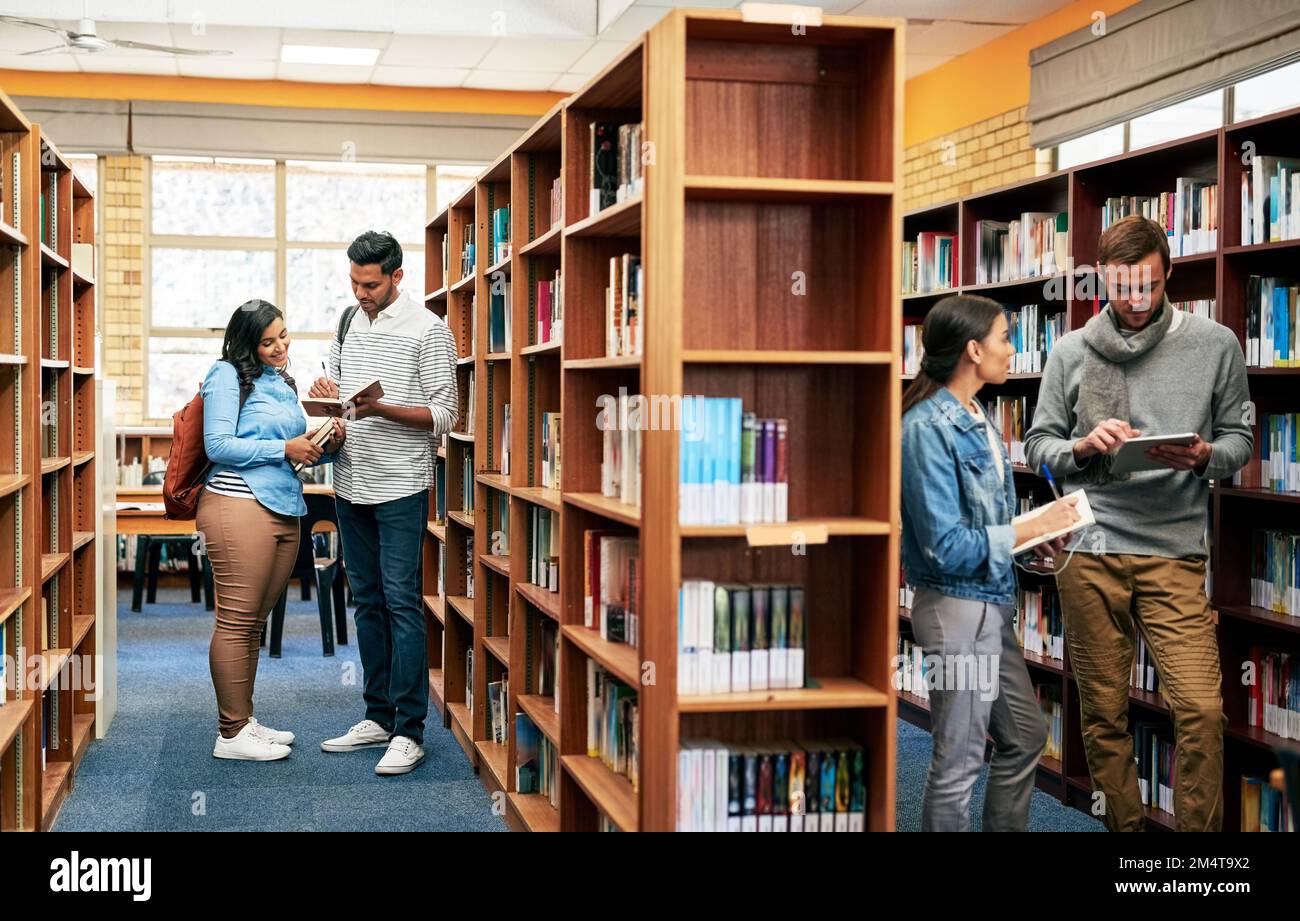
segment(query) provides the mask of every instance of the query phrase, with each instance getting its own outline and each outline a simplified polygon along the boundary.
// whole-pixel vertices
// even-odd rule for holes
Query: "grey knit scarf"
[[[1166,297],[1147,326],[1137,332],[1126,336],[1122,333],[1118,318],[1110,305],[1089,320],[1082,331],[1087,348],[1084,354],[1077,415],[1085,432],[1090,432],[1102,421],[1112,418],[1130,421],[1129,393],[1125,368],[1127,362],[1148,352],[1163,340],[1171,324],[1174,309]],[[1098,484],[1127,479],[1128,474],[1112,474],[1113,455],[1096,455],[1081,475],[1086,481]]]

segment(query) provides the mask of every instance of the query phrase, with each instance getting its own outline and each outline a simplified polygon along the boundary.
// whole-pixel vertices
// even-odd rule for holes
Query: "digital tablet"
[[[1195,432],[1181,434],[1143,436],[1130,439],[1115,452],[1111,469],[1113,473],[1126,473],[1144,470],[1169,469],[1165,465],[1147,458],[1145,452],[1151,448],[1162,445],[1190,446],[1196,438]]]

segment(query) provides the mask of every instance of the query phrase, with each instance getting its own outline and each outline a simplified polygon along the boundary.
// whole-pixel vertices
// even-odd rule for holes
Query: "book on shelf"
[[[1022,589],[1017,592],[1014,628],[1021,645],[1025,651],[1056,660],[1064,660],[1064,619],[1057,592],[1049,589]]]
[[[953,288],[955,284],[955,270],[956,234],[944,232],[920,232],[915,241],[902,242],[903,260],[902,270],[903,282],[903,294],[924,293]]]
[[[929,698],[929,678],[930,672],[926,664],[924,649],[911,638],[899,635],[893,681],[895,689],[907,693],[925,700]]]
[[[803,688],[806,684],[805,667],[807,628],[805,592],[803,586],[780,584],[745,585],[686,579],[678,590],[678,694],[683,695],[709,695],[754,691]]]
[[[535,794],[545,796],[552,807],[558,808],[559,753],[557,748],[532,722],[525,713],[517,713],[515,720],[516,758],[516,791],[521,794]]]
[[[51,691],[41,694],[41,770],[45,771],[47,767],[47,752],[51,744],[51,736],[50,729],[52,717],[52,697],[57,691],[52,689]]]
[[[492,531],[490,551],[493,556],[508,557],[510,553],[509,534],[509,503],[507,497],[499,492],[492,504],[495,518]]]
[[[502,423],[499,448],[500,454],[500,460],[499,471],[501,475],[508,476],[511,471],[510,445],[511,425],[511,404],[505,403],[502,409]]]
[[[1300,367],[1300,327],[1297,316],[1297,301],[1300,297],[1300,283],[1296,279],[1250,275],[1246,284],[1246,365],[1250,367],[1279,368]]]
[[[553,228],[561,224],[563,220],[563,179],[560,175],[553,180],[550,189],[550,227]]]
[[[636,506],[640,505],[642,426],[638,423],[641,402],[638,397],[628,395],[625,388],[621,388],[618,397],[608,396],[598,419],[602,432],[601,492],[604,497],[615,499],[625,504]],[[615,415],[614,420],[609,418],[611,409]]]
[[[1031,426],[1036,400],[1029,396],[998,396],[984,404],[986,417],[993,420],[1007,447],[1011,463],[1025,465],[1027,460],[1024,444],[1025,437]]]
[[[1246,722],[1248,726],[1259,728],[1285,739],[1300,740],[1300,657],[1283,652],[1269,651],[1259,647],[1251,647],[1250,655],[1252,682],[1248,682]]]
[[[638,700],[635,690],[608,672],[593,659],[587,658],[587,755],[599,758],[612,772],[626,777],[636,791],[639,784],[638,767],[639,757]]]
[[[1252,535],[1251,581],[1251,602],[1253,606],[1292,616],[1300,616],[1300,533],[1276,530],[1256,529]]]
[[[490,263],[495,264],[509,258],[511,254],[510,209],[508,205],[491,212],[491,255]]]
[[[1214,298],[1171,302],[1174,308],[1203,319],[1216,320],[1216,302]]]
[[[554,412],[543,412],[541,419],[542,456],[541,461],[541,481],[543,489],[561,489],[561,452],[560,437],[562,413]]]
[[[614,204],[636,196],[643,190],[643,166],[640,154],[642,129],[641,123],[620,125],[616,123],[595,121],[590,125],[589,198],[589,214],[594,215]]]
[[[1241,223],[1241,245],[1251,245],[1300,238],[1300,159],[1256,154],[1242,174],[1240,193]]]
[[[1276,492],[1300,492],[1300,413],[1260,413],[1252,424],[1255,453],[1244,466],[1233,474],[1232,485],[1237,487],[1270,490]]]
[[[559,546],[560,538],[559,515],[551,509],[530,505],[529,518],[530,543],[529,548],[529,569],[528,582],[552,592],[558,592],[559,568]]]
[[[492,353],[506,353],[510,351],[512,338],[511,299],[511,282],[507,280],[492,280],[489,294],[489,336],[488,351]]]
[[[598,630],[601,638],[608,641],[628,644],[635,648],[639,646],[639,618],[638,603],[640,582],[639,541],[637,536],[620,532],[589,530],[584,532],[584,626]]]
[[[1241,809],[1240,832],[1296,832],[1294,814],[1287,793],[1273,788],[1268,777],[1242,775],[1241,780]]]
[[[606,320],[606,357],[634,356],[642,354],[642,312],[644,277],[640,256],[626,253],[609,259],[609,284],[605,292]]]
[[[899,580],[899,607],[903,609],[909,616],[913,606],[915,589],[907,580],[905,571],[900,565]]]
[[[534,684],[529,693],[544,697],[556,698],[558,694],[559,625],[548,618],[540,618],[538,628],[538,642],[536,666],[533,672]]]
[[[441,525],[446,525],[447,512],[446,459],[435,456],[434,468],[435,498],[434,509],[435,521]]]
[[[449,235],[445,233],[441,235],[441,263],[442,267],[441,286],[444,289],[450,286],[450,262]]]
[[[472,222],[468,222],[462,228],[461,270],[460,275],[462,279],[473,274],[476,266],[476,258],[474,238],[474,226]]]
[[[1153,654],[1143,635],[1139,633],[1136,639],[1136,649],[1131,671],[1131,688],[1154,694],[1160,692],[1160,681]]]
[[[643,169],[642,146],[643,126],[640,122],[621,125],[618,132],[619,152],[618,187],[616,198],[620,202],[634,197],[643,191]]]
[[[1174,771],[1176,752],[1172,729],[1168,726],[1150,723],[1137,723],[1133,730],[1134,746],[1138,768],[1139,791],[1143,804],[1172,816],[1174,815]]]
[[[508,740],[508,725],[506,709],[507,705],[507,694],[506,681],[502,679],[487,683],[487,689],[489,709],[489,731],[491,741],[497,744],[506,744]]]
[[[1066,332],[1066,316],[1064,311],[1049,312],[1037,303],[1023,306],[1004,306],[1003,311],[1008,323],[1010,341],[1015,349],[1012,364],[1012,373],[1041,373],[1052,348]]]
[[[1035,685],[1035,694],[1048,731],[1043,752],[1044,756],[1060,760],[1062,759],[1063,720],[1063,712],[1061,700],[1061,691],[1059,686],[1044,684]]]
[[[467,385],[465,389],[464,406],[460,416],[466,421],[463,434],[472,435],[476,433],[476,422],[477,404],[475,390],[475,376],[474,369],[470,367],[467,374]]]
[[[1068,212],[1023,212],[1018,219],[1007,221],[979,220],[976,225],[978,248],[976,284],[986,284],[1051,275],[1068,267]]]
[[[685,398],[681,405],[679,520],[682,525],[712,525],[778,523],[788,521],[788,421],[784,419],[762,419],[752,412],[745,412],[740,398],[710,398],[698,396]]]
[[[537,344],[544,344],[562,341],[563,329],[563,289],[560,270],[556,270],[553,279],[536,282],[534,323],[535,323]]]
[[[462,563],[465,576],[466,591],[465,596],[469,599],[474,599],[474,567],[473,562],[474,538],[472,534],[466,536],[465,545],[465,554]]]
[[[920,364],[924,357],[923,336],[923,324],[908,324],[903,327],[903,374],[910,376],[917,376],[920,372]]]
[[[737,744],[705,739],[683,739],[678,748],[676,830],[684,832],[857,832],[865,830],[866,779],[865,752],[860,744],[843,738],[824,741],[782,740],[761,744]]]
[[[1166,233],[1171,256],[1184,256],[1213,251],[1217,248],[1217,209],[1218,193],[1216,181],[1187,177],[1177,177],[1173,191],[1149,195],[1118,196],[1106,199],[1103,204],[1101,225],[1103,232],[1121,218],[1137,215],[1158,223]]]
[[[462,471],[461,482],[461,512],[471,516],[475,508],[474,499],[475,495],[474,482],[473,451],[472,446],[463,444],[458,445],[461,456]]]
[[[465,697],[465,703],[471,714],[473,711],[473,697],[474,677],[473,673],[474,663],[473,647],[466,648],[466,674]]]

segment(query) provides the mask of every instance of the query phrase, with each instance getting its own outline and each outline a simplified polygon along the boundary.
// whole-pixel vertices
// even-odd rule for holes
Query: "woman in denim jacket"
[[[288,756],[294,734],[260,725],[254,717],[252,701],[263,622],[288,582],[299,549],[299,517],[306,513],[302,485],[291,465],[330,460],[344,438],[342,422],[323,453],[306,435],[307,421],[292,378],[286,373],[290,340],[280,310],[264,300],[250,300],[236,309],[227,327],[220,360],[215,362],[202,385],[205,451],[212,464],[199,504],[196,523],[213,569],[217,606],[214,632],[209,651],[210,667],[218,704],[219,730],[213,757],[267,762]]]
[[[938,301],[924,321],[922,371],[904,395],[902,450],[902,551],[908,582],[915,587],[912,621],[914,637],[926,656],[934,745],[923,804],[924,831],[969,831],[969,797],[982,765],[987,733],[994,739],[983,818],[984,830],[1025,830],[1037,763],[1046,741],[1046,730],[1013,625],[1015,582],[1012,547],[1078,521],[1071,499],[1064,500],[1031,522],[1012,525],[1017,503],[1010,461],[1000,433],[983,413],[975,396],[985,383],[1000,384],[1006,381],[1015,350],[1009,340],[1008,323],[999,304],[983,297],[955,296]]]

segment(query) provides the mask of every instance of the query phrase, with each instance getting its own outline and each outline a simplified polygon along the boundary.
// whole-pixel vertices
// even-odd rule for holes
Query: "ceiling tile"
[[[444,87],[460,87],[470,72],[469,68],[422,67],[405,67],[381,65],[376,67],[370,81],[375,84],[401,86]]]
[[[590,78],[589,75],[574,73],[561,75],[551,86],[550,89],[555,92],[570,93],[574,93],[583,87]]]
[[[634,6],[625,12],[607,28],[601,32],[599,37],[603,40],[620,40],[626,42],[634,40],[660,21],[668,12],[668,8]]]
[[[488,69],[527,71],[548,71],[554,75],[567,71],[594,43],[588,40],[547,39],[506,37],[500,38],[478,65]]]
[[[596,74],[618,56],[624,49],[628,47],[628,43],[619,41],[601,41],[595,43],[590,50],[581,56],[568,70],[572,73],[590,75]]]
[[[479,64],[497,39],[490,37],[443,36],[395,34],[380,60],[381,65],[413,67],[471,68]]]
[[[223,50],[231,52],[230,57],[242,60],[269,61],[278,60],[282,42],[280,29],[216,25],[204,23],[175,23],[171,25],[172,41],[175,46],[207,50]]]
[[[111,73],[174,76],[178,74],[175,56],[160,53],[138,52],[131,53],[104,52],[92,54],[78,54],[77,63],[83,71],[94,73]]]
[[[312,0],[276,0],[268,5],[273,11],[264,13],[262,24],[323,30],[353,30],[389,33],[393,27],[393,0],[368,0],[364,3]]]
[[[548,89],[560,75],[556,72],[492,70],[479,69],[470,73],[463,84],[465,88],[522,90],[529,91],[543,91]]]
[[[163,23],[137,22],[96,22],[96,33],[100,38],[126,40],[169,46],[173,44],[173,38],[170,26]],[[144,54],[157,54],[157,52],[140,52]]]
[[[281,39],[284,44],[313,45],[337,47],[375,48],[385,48],[391,38],[391,33],[383,32],[293,28],[285,27],[282,32]]]
[[[275,78],[277,66],[275,61],[233,59],[228,57],[201,57],[177,56],[177,66],[181,76],[206,78],[271,80]]]
[[[374,67],[342,65],[290,64],[281,62],[277,64],[277,78],[285,80],[326,83],[336,83],[351,84],[368,82]]]

